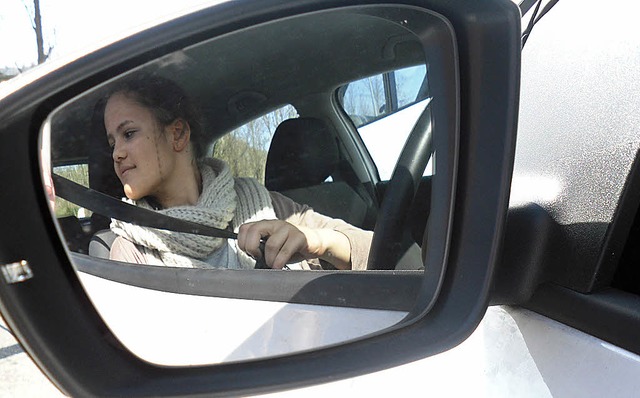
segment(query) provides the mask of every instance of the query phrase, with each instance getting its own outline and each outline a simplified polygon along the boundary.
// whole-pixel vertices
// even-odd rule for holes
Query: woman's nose
[[[125,158],[126,157],[126,153],[122,147],[116,144],[115,146],[114,144],[112,155],[114,162],[118,162]]]

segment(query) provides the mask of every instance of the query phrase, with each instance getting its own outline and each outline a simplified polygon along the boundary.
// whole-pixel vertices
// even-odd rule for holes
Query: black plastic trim
[[[408,311],[414,304],[422,283],[423,271],[383,271],[379,272],[363,271],[306,271],[254,270],[199,269],[176,268],[131,264],[96,258],[81,254],[72,253],[72,260],[78,271],[113,281],[129,285],[172,293],[216,297],[270,301],[329,306],[402,311]]]
[[[632,250],[638,244],[632,240],[630,232],[637,221],[640,198],[640,152],[637,152],[621,194],[613,219],[609,226],[591,283],[591,290],[602,289],[612,285],[616,286],[615,277],[619,280],[623,277],[633,275],[633,273],[626,274],[624,270],[637,269],[637,264],[634,258],[625,258],[626,250]],[[622,259],[632,262],[622,263]],[[640,284],[637,278],[635,283]]]
[[[640,296],[628,293],[615,289],[609,289],[596,293],[588,294],[580,293],[554,284],[545,284],[538,288],[532,298],[524,307],[606,341],[640,355],[640,340],[637,335],[640,329]]]
[[[557,248],[567,242],[562,236],[561,228],[551,216],[546,209],[534,203],[529,203],[522,206],[510,208],[507,217],[504,245],[499,264],[497,265],[492,287],[491,300],[492,305],[501,304],[523,304],[531,298],[539,284],[549,280],[549,266],[566,259]]]

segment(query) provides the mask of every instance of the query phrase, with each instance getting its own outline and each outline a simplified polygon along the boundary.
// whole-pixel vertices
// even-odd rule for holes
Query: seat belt
[[[57,174],[51,174],[54,182],[56,195],[68,201],[99,214],[136,225],[153,228],[220,238],[237,239],[237,234],[231,231],[176,218],[127,203],[93,189],[85,187]],[[265,269],[269,268],[264,261],[264,240],[261,240],[260,249],[263,254],[262,259],[256,259],[256,268]]]

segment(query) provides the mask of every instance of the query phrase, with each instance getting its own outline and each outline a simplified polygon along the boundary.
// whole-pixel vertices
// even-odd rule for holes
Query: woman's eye
[[[133,130],[128,130],[123,133],[125,139],[129,139],[134,135],[135,131]]]

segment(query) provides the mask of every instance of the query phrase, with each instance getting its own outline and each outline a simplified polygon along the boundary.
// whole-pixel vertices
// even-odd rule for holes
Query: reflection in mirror
[[[341,270],[366,270],[372,231],[390,168],[419,116],[430,109],[429,56],[423,49],[430,33],[448,31],[444,22],[421,9],[378,6],[319,12],[267,23],[195,44],[144,65],[69,102],[50,116],[51,160],[56,192],[54,211],[58,226],[89,296],[112,331],[134,353],[148,361],[169,365],[205,364],[272,356],[338,343],[380,331],[401,321],[413,304],[421,282],[423,265],[420,254],[430,203],[428,194],[418,205],[407,228],[408,250],[417,251],[417,260],[400,267],[411,271],[393,271],[392,283],[379,272],[345,273]],[[317,272],[251,271],[256,268],[279,268]],[[430,193],[430,171],[423,181]],[[398,147],[394,154],[380,150],[385,147]]]

